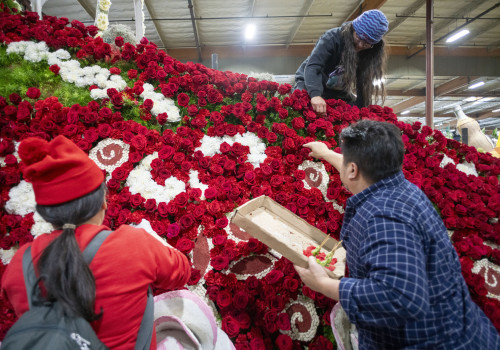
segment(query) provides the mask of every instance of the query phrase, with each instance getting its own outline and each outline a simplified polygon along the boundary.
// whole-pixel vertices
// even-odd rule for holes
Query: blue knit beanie
[[[354,29],[360,38],[365,41],[372,45],[376,44],[381,40],[388,30],[388,20],[382,12],[378,10],[370,10],[363,13],[351,22],[354,28]]]

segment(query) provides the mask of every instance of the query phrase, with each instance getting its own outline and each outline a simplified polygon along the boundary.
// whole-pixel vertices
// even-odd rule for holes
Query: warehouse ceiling
[[[144,0],[145,36],[172,56],[182,61],[206,62],[215,51],[221,58],[242,56],[268,57],[273,60],[285,56],[306,57],[321,34],[330,28],[335,27],[369,9],[379,9],[385,13],[390,24],[386,39],[390,49],[389,63],[385,83],[388,95],[383,105],[393,108],[400,118],[425,118],[426,56],[426,0],[367,0],[361,1],[327,0]],[[436,127],[453,126],[455,118],[452,109],[459,105],[466,114],[479,120],[482,126],[491,129],[500,125],[500,2],[493,0],[435,0],[433,8],[434,74],[434,121]],[[44,14],[78,20],[93,25],[97,0],[47,0],[43,7]],[[110,24],[121,23],[135,28],[133,0],[112,0],[109,16]],[[247,41],[242,33],[248,23],[253,23],[258,31],[254,41]],[[451,44],[446,43],[446,37],[462,29],[471,31],[468,35]],[[471,90],[470,85],[483,81],[484,85]],[[278,74],[293,74],[295,70],[287,72]]]

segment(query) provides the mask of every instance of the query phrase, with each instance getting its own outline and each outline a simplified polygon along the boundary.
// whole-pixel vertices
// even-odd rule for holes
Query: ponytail
[[[75,227],[84,223],[98,213],[103,204],[105,192],[104,182],[98,189],[84,196],[69,202],[54,206],[43,206],[37,205],[37,210],[44,219],[57,227],[63,227],[63,232],[46,247],[37,263],[37,267],[46,292],[46,300],[51,301],[57,301],[62,305],[64,312],[69,315],[82,317],[90,322],[95,320],[102,316],[94,313],[96,291],[95,280],[91,270],[84,259],[75,237]]]

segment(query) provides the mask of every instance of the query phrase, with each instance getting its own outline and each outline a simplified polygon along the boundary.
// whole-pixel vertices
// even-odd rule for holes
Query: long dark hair
[[[59,237],[53,240],[43,251],[37,265],[40,276],[46,291],[46,300],[51,301],[57,300],[62,306],[65,313],[69,315],[82,317],[90,322],[101,317],[94,312],[96,292],[95,280],[91,270],[83,257],[75,237],[75,230],[71,228],[65,228]],[[36,209],[41,216],[48,222],[59,228],[66,224],[81,225],[94,216],[101,210],[105,195],[106,188],[104,183],[94,191],[84,196],[63,204],[52,206],[37,205]]]
[[[342,54],[341,63],[344,69],[343,81],[346,89],[349,93],[354,94],[356,90],[356,84],[362,84],[362,88],[364,99],[364,104],[369,105],[381,99],[382,104],[385,100],[385,86],[381,80],[384,75],[387,58],[385,50],[385,40],[383,39],[371,48],[358,52],[355,51],[355,45],[353,35],[354,30],[351,22],[344,25],[341,33],[345,44]],[[373,83],[376,80],[381,82],[375,87]],[[371,99],[375,96],[375,99]]]

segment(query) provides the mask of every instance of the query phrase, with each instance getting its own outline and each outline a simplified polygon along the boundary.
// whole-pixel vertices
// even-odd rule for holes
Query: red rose
[[[225,228],[228,224],[229,222],[227,218],[227,217],[224,216],[224,217],[217,219],[215,223],[216,223],[217,228],[221,229]]]
[[[244,180],[246,184],[250,185],[254,185],[256,182],[256,176],[254,172],[252,171],[247,171],[249,172],[245,172],[244,176]]]
[[[277,337],[275,342],[279,350],[289,350],[293,349],[293,342],[290,336],[285,334],[281,334]]]
[[[282,271],[278,270],[272,270],[265,276],[265,280],[266,280],[268,284],[273,284],[279,282],[284,275]]]
[[[300,283],[299,282],[299,281],[289,276],[286,276],[283,282],[283,285],[285,289],[293,293],[293,292],[297,291],[298,288]]]
[[[280,313],[278,317],[278,326],[280,330],[289,330],[291,329],[290,316],[286,313]]]
[[[121,70],[119,68],[115,67],[111,67],[109,70],[111,74],[113,74],[117,75],[121,74]]]
[[[233,304],[236,309],[241,310],[245,309],[248,303],[249,299],[248,293],[247,292],[242,290],[238,290],[234,295],[232,300]]]
[[[225,316],[222,320],[222,328],[225,333],[230,337],[236,337],[240,331],[239,321],[235,320],[232,316]]]
[[[194,247],[194,242],[189,239],[182,237],[177,241],[176,248],[180,251],[186,254],[190,252]]]
[[[222,210],[223,209],[220,203],[216,200],[214,200],[208,204],[208,208],[207,208],[209,213],[214,216],[220,213]]]
[[[145,99],[143,104],[142,105],[145,109],[149,111],[153,108],[154,104],[152,100],[150,99]]]
[[[138,71],[134,69],[130,69],[129,71],[128,69],[127,75],[129,79],[135,79],[137,77],[138,73]]]
[[[120,36],[119,36],[115,38],[115,45],[119,47],[122,47],[124,44],[124,38]]]
[[[227,268],[227,267],[229,263],[229,259],[225,256],[219,255],[212,258],[210,263],[212,267],[216,270],[221,270]]]
[[[195,221],[193,215],[191,214],[187,214],[180,217],[179,222],[180,226],[184,229],[187,229],[193,225]]]
[[[143,150],[147,145],[147,139],[144,135],[140,134],[135,136],[134,136],[131,141],[131,145],[137,149],[139,150]]]
[[[16,93],[13,93],[9,95],[9,98],[10,102],[14,104],[14,105],[18,105],[22,100],[21,96]]]
[[[271,333],[275,332],[278,330],[277,319],[278,317],[276,311],[272,310],[269,310],[265,313],[264,318],[264,323],[268,332]]]
[[[55,65],[51,65],[49,68],[51,72],[52,71],[54,74],[58,75],[60,70],[60,68],[57,64],[53,64]]]
[[[178,96],[177,101],[179,105],[179,106],[186,107],[188,106],[190,98],[189,97],[186,93],[180,93]]]
[[[167,229],[167,237],[170,238],[176,237],[180,232],[180,226],[175,223],[171,224],[170,224]],[[165,203],[161,202],[160,205]]]
[[[230,305],[232,301],[232,298],[230,293],[226,290],[221,290],[217,295],[217,297],[216,302],[219,307],[224,308]]]
[[[236,318],[239,324],[241,329],[245,329],[249,328],[252,322],[252,320],[248,314],[244,312],[243,312],[236,315]]]
[[[29,87],[26,93],[26,94],[29,98],[34,99],[36,99],[40,97],[40,90],[38,88],[34,87]]]

